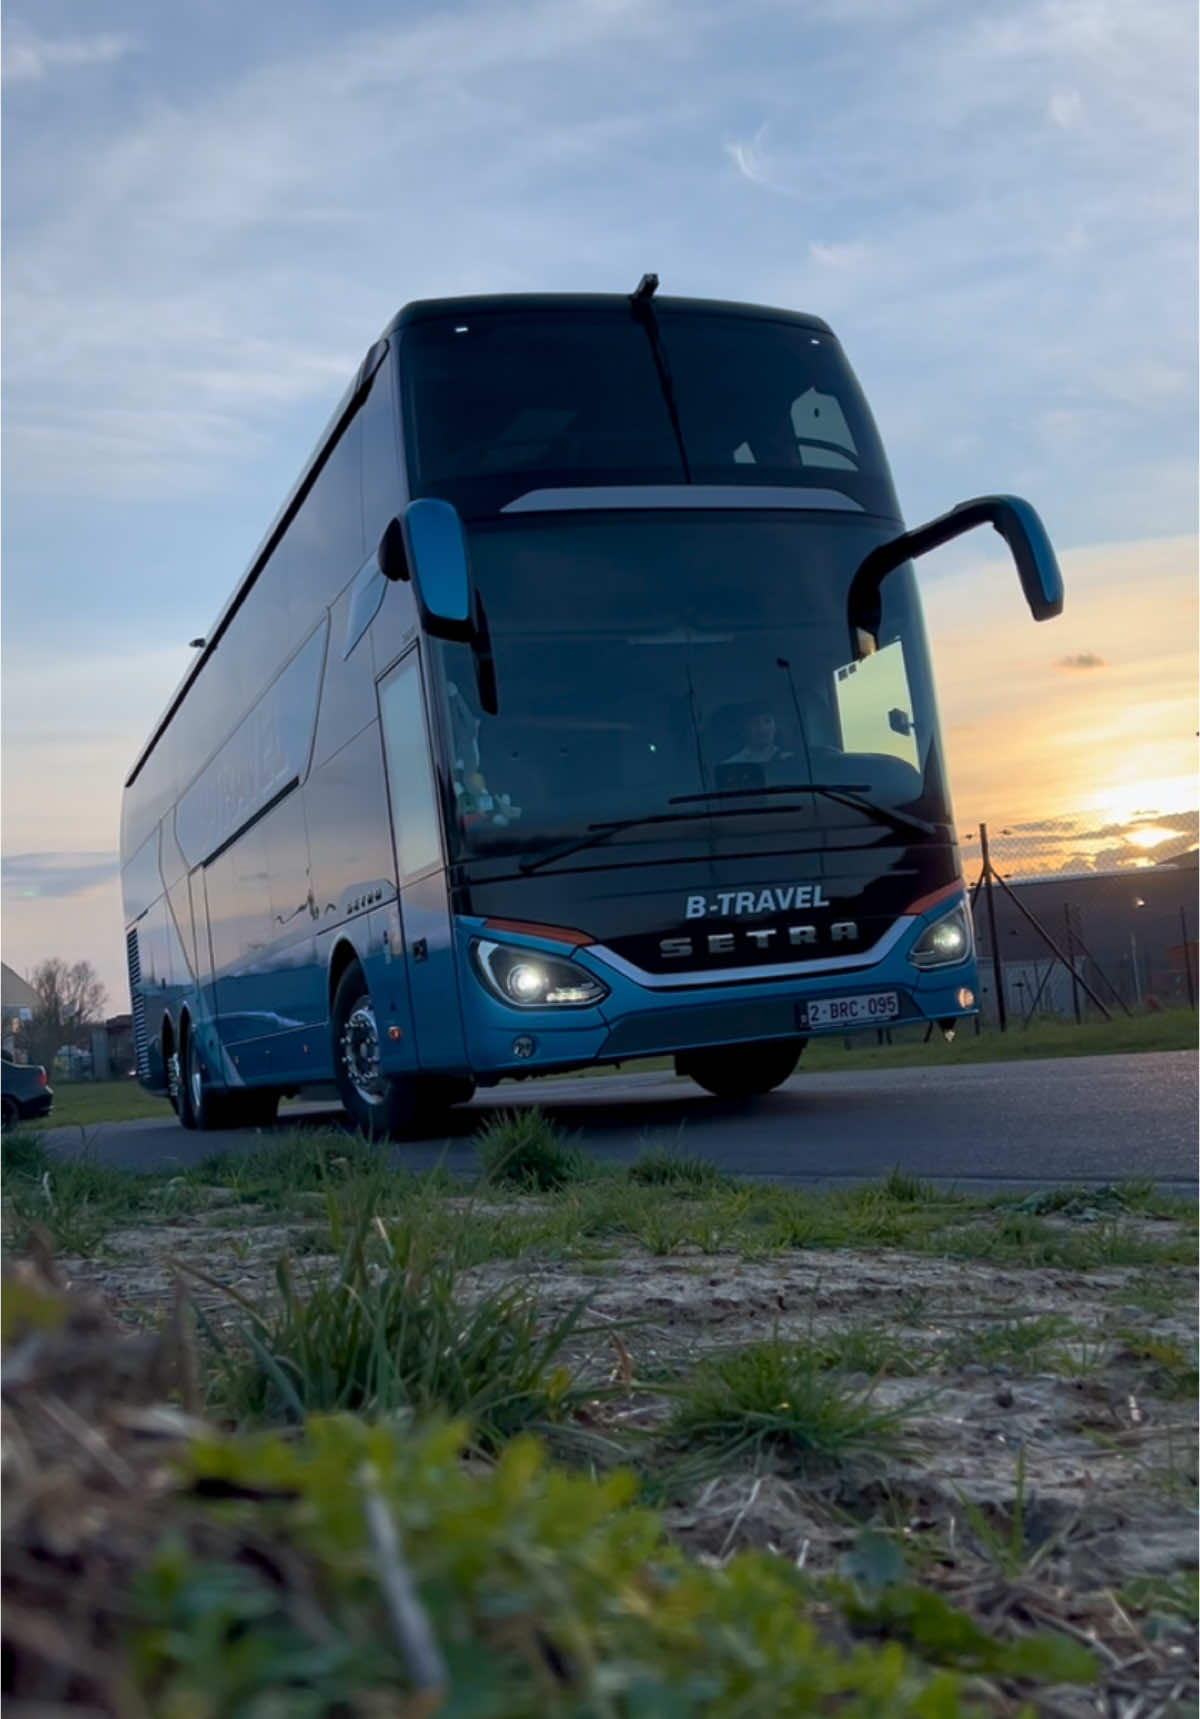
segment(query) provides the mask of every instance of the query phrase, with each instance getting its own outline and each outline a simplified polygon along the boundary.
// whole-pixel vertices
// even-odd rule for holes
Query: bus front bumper
[[[534,957],[569,960],[601,980],[609,992],[598,1004],[584,1007],[515,1007],[494,996],[480,979],[469,956],[470,940],[482,933],[480,922],[460,921],[463,1014],[469,1060],[477,1079],[526,1076],[583,1066],[676,1054],[708,1047],[844,1033],[932,1022],[945,1023],[977,1014],[978,983],[973,955],[951,967],[920,972],[906,957],[925,924],[914,917],[911,935],[905,934],[882,961],[852,972],[652,989],[616,969],[586,946],[566,951],[561,945],[526,936],[504,939]],[[489,929],[484,935],[495,940],[503,935]]]

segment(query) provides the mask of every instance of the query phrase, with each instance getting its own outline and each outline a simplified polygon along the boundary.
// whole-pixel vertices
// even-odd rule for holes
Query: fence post
[[[1181,905],[1179,911],[1180,917],[1185,978],[1189,1008],[1196,1009],[1196,995],[1195,978],[1193,974],[1187,924],[1186,907]]]
[[[996,926],[991,864],[986,823],[980,822],[981,851],[983,862],[983,882],[985,887],[990,939],[992,946],[992,959],[999,1028],[1002,1033],[1007,1030],[1007,1016],[1002,969]]]
[[[1075,955],[1074,934],[1071,913],[1071,903],[1064,903],[1064,912],[1066,931],[1066,947],[1071,981],[1072,999],[1074,1018],[1077,1025],[1081,1024],[1081,1013],[1078,982],[1075,971]]]

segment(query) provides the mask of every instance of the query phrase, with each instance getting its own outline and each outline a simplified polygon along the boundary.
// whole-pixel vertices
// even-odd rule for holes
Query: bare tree
[[[90,962],[84,961],[69,964],[60,958],[50,958],[39,964],[32,974],[30,984],[37,995],[29,1030],[32,1059],[52,1069],[55,1056],[62,1045],[86,1047],[88,1027],[102,1019],[106,998],[105,989]]]

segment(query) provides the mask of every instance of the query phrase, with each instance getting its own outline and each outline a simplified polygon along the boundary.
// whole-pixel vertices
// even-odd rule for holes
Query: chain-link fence
[[[1200,814],[1193,809],[1166,814],[1145,814],[1124,822],[1107,822],[1086,813],[1028,820],[985,819],[991,860],[999,875],[1008,879],[1145,871],[1191,859],[1193,866],[1200,829]],[[959,834],[967,879],[974,880],[983,868],[979,823]]]
[[[1029,1023],[1040,1016],[1082,1021],[1197,1004],[1197,811],[1191,810],[1107,824],[1080,816],[981,824],[962,837],[966,878],[972,886],[984,1018],[1002,1026]]]

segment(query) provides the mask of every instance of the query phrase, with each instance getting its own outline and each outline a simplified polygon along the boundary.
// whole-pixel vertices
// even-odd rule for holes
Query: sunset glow
[[[1124,831],[1124,839],[1135,847],[1149,849],[1157,846],[1163,842],[1171,839],[1177,832],[1154,825],[1143,825]]]
[[[1197,804],[1198,782],[1193,774],[1147,779],[1143,778],[1125,785],[1108,787],[1082,797],[1084,807],[1113,823],[1131,823],[1138,819],[1193,809]],[[1143,846],[1153,845],[1153,841],[1146,841],[1145,832],[1140,836],[1131,834],[1126,837]],[[1154,841],[1164,838],[1172,832],[1162,831],[1155,834]]]

